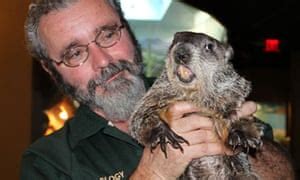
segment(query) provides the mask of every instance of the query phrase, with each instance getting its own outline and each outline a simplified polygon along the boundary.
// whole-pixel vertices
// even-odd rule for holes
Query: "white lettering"
[[[105,177],[100,177],[99,180],[122,180],[124,177],[124,171],[119,171],[121,172],[117,172],[116,174]]]

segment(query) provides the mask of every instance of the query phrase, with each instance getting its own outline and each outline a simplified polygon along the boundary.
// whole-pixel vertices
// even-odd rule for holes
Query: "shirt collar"
[[[83,105],[81,105],[77,110],[74,117],[70,121],[70,125],[69,123],[70,129],[70,144],[73,149],[78,143],[80,141],[86,138],[95,134],[95,133],[108,126],[108,121],[107,121],[102,117],[98,115],[94,112],[88,107]]]
[[[76,112],[75,116],[71,119],[69,123],[70,131],[70,137],[69,135],[70,144],[71,148],[75,148],[75,147],[80,141],[85,139],[95,134],[100,131],[102,130],[103,134],[109,135],[136,146],[140,147],[140,145],[138,145],[137,141],[127,134],[121,131],[109,124],[109,121],[106,120],[102,117],[98,115],[94,112],[88,107],[83,105],[81,105]]]

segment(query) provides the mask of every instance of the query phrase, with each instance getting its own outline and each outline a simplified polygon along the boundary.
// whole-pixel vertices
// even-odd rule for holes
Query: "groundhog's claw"
[[[167,144],[169,143],[172,147],[176,149],[180,149],[181,152],[183,152],[183,147],[182,149],[181,143],[183,143],[190,144],[185,139],[178,135],[173,131],[172,131],[166,123],[162,123],[157,127],[153,129],[152,130],[150,138],[150,143],[151,151],[154,149],[159,145],[165,156],[167,159]]]
[[[240,150],[244,152],[248,153],[250,149],[258,150],[259,149],[262,147],[262,141],[261,137],[257,136],[259,137],[252,136],[252,134],[246,134],[245,132],[235,129],[233,129],[230,133],[229,137],[228,144],[233,147],[233,150]]]
[[[244,152],[248,153],[250,149],[259,149],[262,143],[261,140],[254,138],[249,138],[245,137],[245,135],[241,132],[234,132],[230,138],[228,143],[233,147],[233,150],[240,150]]]
[[[228,144],[234,149],[232,150],[237,150],[242,151],[247,153],[251,150],[255,151],[261,148],[263,144],[262,140],[263,132],[263,124],[255,121],[254,119],[250,119],[244,118],[232,124],[229,134],[228,139]]]

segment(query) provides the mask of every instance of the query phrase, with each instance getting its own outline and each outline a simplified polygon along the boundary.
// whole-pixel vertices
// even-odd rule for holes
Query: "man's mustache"
[[[134,64],[124,60],[121,60],[115,63],[110,63],[108,66],[101,70],[100,77],[99,75],[93,79],[89,81],[88,86],[89,90],[90,88],[94,89],[97,86],[104,86],[107,81],[112,77],[120,72],[125,70],[134,75],[138,75],[140,74],[142,69],[141,65],[137,64]]]

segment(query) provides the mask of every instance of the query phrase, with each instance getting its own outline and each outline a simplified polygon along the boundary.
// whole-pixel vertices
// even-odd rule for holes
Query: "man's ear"
[[[56,83],[56,78],[54,77],[53,70],[50,69],[49,64],[51,62],[47,62],[47,60],[40,60],[40,63],[43,69],[48,73],[52,80]]]

